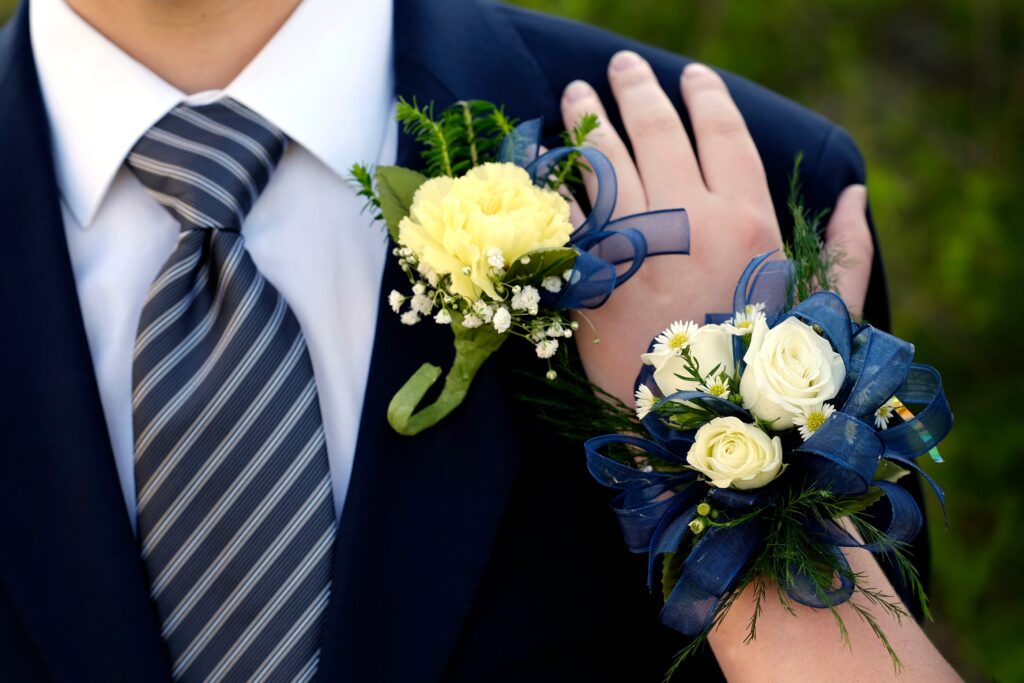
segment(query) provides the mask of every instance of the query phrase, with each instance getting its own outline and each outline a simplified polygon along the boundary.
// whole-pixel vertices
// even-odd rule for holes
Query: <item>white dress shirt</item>
[[[348,488],[372,350],[382,274],[387,248],[382,228],[372,224],[346,177],[352,163],[394,163],[398,128],[393,123],[392,2],[384,1],[304,0],[263,50],[225,90],[186,96],[115,46],[60,0],[33,0],[30,5],[31,41],[50,124],[67,241],[88,341],[126,506],[134,526],[136,509],[131,395],[132,351],[146,292],[176,244],[179,225],[143,188],[122,162],[141,135],[182,100],[198,104],[227,94],[280,127],[292,141],[267,187],[241,228],[255,265],[288,301],[305,334],[318,386],[336,509],[340,513]]]

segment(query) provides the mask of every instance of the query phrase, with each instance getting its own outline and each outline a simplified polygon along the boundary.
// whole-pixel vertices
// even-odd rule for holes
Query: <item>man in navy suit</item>
[[[747,81],[698,66],[682,71],[689,61],[592,28],[480,0],[401,0],[364,3],[282,0],[105,3],[98,0],[26,0],[0,37],[0,309],[7,318],[0,344],[0,452],[0,681],[304,680],[341,681],[658,681],[682,641],[656,622],[658,603],[644,591],[642,561],[625,553],[603,491],[588,479],[578,447],[550,432],[514,396],[527,389],[514,371],[528,361],[510,349],[485,366],[464,406],[443,423],[415,438],[400,437],[385,422],[386,405],[395,389],[424,361],[446,362],[451,342],[440,326],[403,327],[381,302],[405,277],[387,256],[379,233],[368,227],[344,174],[353,162],[417,164],[417,151],[390,123],[396,95],[444,106],[461,98],[494,100],[517,118],[545,117],[548,143],[583,112],[597,112],[605,123],[595,141],[617,167],[623,212],[686,205],[694,222],[694,256],[656,258],[595,317],[608,344],[579,350],[591,379],[628,399],[637,352],[664,321],[724,309],[736,268],[786,234],[785,184],[796,153],[806,154],[804,196],[810,209],[835,208],[827,236],[862,259],[842,284],[849,301],[878,326],[888,324],[885,286],[865,213],[864,168],[856,148],[843,129]],[[200,156],[224,158],[225,152],[183,137],[172,116],[236,139],[223,121],[256,121],[275,156],[232,231],[255,282],[294,317],[315,378],[314,409],[331,546],[317,602],[275,639],[259,630],[274,601],[253,604],[252,616],[229,628],[226,607],[246,585],[230,585],[207,619],[182,627],[158,587],[170,571],[149,549],[155,536],[176,534],[167,517],[209,519],[216,509],[172,506],[154,521],[148,512],[153,481],[140,474],[141,450],[138,328],[158,297],[155,288],[182,247],[182,206],[169,199],[153,177],[194,178],[190,170],[148,158],[140,140],[180,145]],[[844,649],[807,613],[746,646],[740,625],[727,623],[712,642],[717,658],[694,659],[682,675],[788,680],[852,673]],[[893,626],[911,670],[934,680],[950,674],[915,625]],[[888,662],[852,622],[856,645],[867,650],[854,679],[887,675]],[[678,310],[658,304],[711,278],[721,276]],[[227,551],[213,535],[203,538],[217,564]],[[928,558],[924,534],[912,549],[922,567]],[[861,557],[863,569],[885,581],[873,559]],[[317,644],[309,660],[298,649],[303,637]],[[261,395],[236,397],[241,412]]]

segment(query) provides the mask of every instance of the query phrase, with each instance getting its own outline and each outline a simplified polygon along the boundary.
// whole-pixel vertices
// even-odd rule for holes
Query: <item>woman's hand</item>
[[[599,309],[587,314],[600,334],[600,344],[590,344],[581,322],[579,350],[589,379],[631,405],[632,388],[642,354],[655,334],[677,319],[703,321],[706,312],[729,312],[736,279],[753,256],[783,246],[763,166],[747,127],[720,77],[703,65],[690,65],[681,76],[682,95],[693,125],[697,150],[692,147],[677,113],[646,62],[633,52],[622,52],[611,60],[609,80],[635,155],[633,159],[611,125],[602,125],[591,140],[613,163],[619,180],[617,215],[684,207],[691,222],[691,255],[653,257]],[[846,603],[838,607],[850,631],[851,650],[842,645],[831,613],[797,605],[795,619],[774,600],[766,600],[755,642],[744,643],[753,604],[749,590],[740,597],[709,640],[723,670],[731,681],[854,681],[895,679],[889,658],[869,628]],[[838,291],[856,317],[862,313],[874,250],[866,218],[866,189],[853,184],[840,195],[825,233],[826,247],[842,253],[842,268],[834,274]],[[960,680],[912,619],[897,620],[880,609],[875,614],[907,668],[897,681],[952,681]],[[578,81],[567,87],[561,105],[567,127],[590,111],[608,121],[602,104],[591,86]],[[870,552],[854,549],[845,551],[852,567],[868,585],[892,595],[896,594]],[[593,177],[586,177],[587,190],[592,200],[596,187]]]
[[[608,76],[635,158],[609,123],[601,101],[591,86],[579,80],[568,85],[562,99],[563,118],[568,128],[586,113],[596,113],[603,123],[591,137],[592,144],[612,160],[618,179],[617,217],[657,209],[686,208],[691,224],[691,255],[650,257],[632,279],[616,291],[604,306],[586,314],[597,330],[600,344],[591,344],[586,321],[580,320],[579,351],[589,380],[631,405],[632,389],[640,361],[652,338],[674,320],[693,320],[702,324],[707,312],[730,312],[734,286],[745,265],[756,255],[783,246],[762,162],[744,121],[721,78],[704,65],[692,64],[682,73],[680,85],[696,137],[696,151],[691,144],[677,112],[646,61],[634,52],[620,52],[611,59]],[[842,248],[847,268],[837,275],[840,293],[856,315],[861,312],[867,287],[873,246],[865,215],[866,190],[860,185],[848,187],[838,201],[826,233],[827,245]],[[588,173],[585,178],[587,193],[593,201],[597,182]]]

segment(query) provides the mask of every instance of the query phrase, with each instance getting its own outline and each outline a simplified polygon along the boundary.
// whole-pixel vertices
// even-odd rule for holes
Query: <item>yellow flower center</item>
[[[806,425],[811,432],[816,432],[824,423],[827,417],[821,412],[815,411],[808,415]]]
[[[719,397],[726,393],[726,389],[724,385],[720,383],[717,383],[709,387],[709,393],[714,396]]]
[[[752,327],[753,323],[748,320],[742,320],[737,323],[736,327],[740,329],[748,329]]]
[[[680,350],[688,343],[689,339],[687,334],[683,332],[677,332],[668,340],[668,347],[674,350]]]

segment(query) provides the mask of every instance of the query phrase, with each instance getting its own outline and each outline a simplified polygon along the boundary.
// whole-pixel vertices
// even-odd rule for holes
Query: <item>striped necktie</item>
[[[241,223],[265,187],[288,141],[281,131],[238,102],[226,99],[200,106],[179,105],[145,134],[129,154],[127,164],[150,194],[182,224],[176,248],[148,291],[135,343],[133,367],[133,413],[139,542],[176,681],[302,681],[312,679],[318,665],[320,621],[328,601],[335,524],[326,448],[315,379],[300,326],[282,295],[259,273],[240,235]]]

